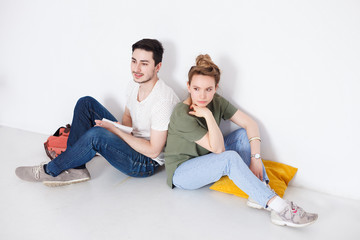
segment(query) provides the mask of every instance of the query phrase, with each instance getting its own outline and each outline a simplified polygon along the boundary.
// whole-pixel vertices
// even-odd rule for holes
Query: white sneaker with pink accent
[[[292,202],[288,201],[285,201],[289,204],[288,205],[285,209],[278,213],[273,210],[271,212],[271,221],[275,224],[284,226],[295,227],[304,227],[309,225],[315,222],[318,218],[318,214],[312,213],[308,213],[303,209]]]

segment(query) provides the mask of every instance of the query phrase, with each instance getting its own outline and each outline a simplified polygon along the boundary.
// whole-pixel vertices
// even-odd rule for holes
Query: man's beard
[[[146,79],[142,81],[141,82],[137,81],[135,77],[133,78],[134,82],[135,82],[139,84],[143,84],[148,82],[152,80],[154,75],[152,75],[152,76],[147,79]]]
[[[151,78],[150,78],[140,82],[135,80],[135,78],[133,79],[135,83],[142,84],[143,84],[150,81],[151,80],[153,79]]]

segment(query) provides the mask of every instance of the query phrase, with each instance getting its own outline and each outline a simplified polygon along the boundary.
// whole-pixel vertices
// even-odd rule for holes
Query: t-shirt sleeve
[[[224,98],[222,98],[222,108],[224,109],[223,112],[222,118],[225,120],[227,120],[231,118],[237,111],[238,109],[234,106],[228,101]]]
[[[160,101],[155,104],[152,109],[151,118],[151,129],[159,131],[164,131],[168,130],[168,123],[169,125],[171,115],[175,105],[175,103],[169,100],[170,101]]]

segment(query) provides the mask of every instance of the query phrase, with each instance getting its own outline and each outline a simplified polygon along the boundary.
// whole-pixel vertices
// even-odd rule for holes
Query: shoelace
[[[35,178],[35,179],[39,179],[40,177],[40,173],[42,168],[43,170],[43,166],[44,164],[43,163],[38,166],[33,167],[32,171],[33,171]]]
[[[296,214],[298,213],[300,217],[303,217],[305,213],[305,211],[300,207],[295,204],[296,203],[291,202],[291,210],[292,214]]]
[[[40,179],[40,172],[43,171],[44,171],[44,166],[46,163],[44,162],[42,163],[38,166],[33,167],[32,171],[33,171],[35,178],[35,179],[39,180],[37,179]],[[69,174],[69,173],[66,169],[64,172],[68,174]]]

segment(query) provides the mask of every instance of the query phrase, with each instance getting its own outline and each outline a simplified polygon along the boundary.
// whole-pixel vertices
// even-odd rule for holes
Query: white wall
[[[130,68],[131,44],[144,37],[156,38],[163,42],[166,51],[160,76],[183,98],[186,94],[185,87],[187,71],[199,53],[209,53],[222,70],[221,93],[243,110],[255,118],[259,123],[263,140],[262,151],[264,158],[296,166],[300,169],[291,184],[350,198],[360,199],[359,179],[357,175],[360,164],[358,153],[360,129],[359,98],[360,76],[360,2],[347,0],[269,1],[265,0],[251,1],[236,0],[230,1],[169,1],[163,0],[143,1],[90,1],[82,0],[54,1],[0,0],[0,125],[50,134],[59,126],[71,122],[73,106],[78,98],[85,95],[91,95],[102,101],[119,119],[123,112],[125,87],[131,79]],[[225,124],[221,127],[227,132],[235,126]]]

